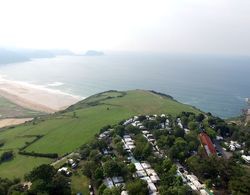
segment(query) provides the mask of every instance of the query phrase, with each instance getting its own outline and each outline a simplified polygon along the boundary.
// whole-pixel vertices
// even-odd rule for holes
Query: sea
[[[128,53],[107,53],[101,56],[59,56],[52,58],[35,59],[25,62],[8,64],[0,66],[0,76],[12,80],[25,82],[61,91],[67,93],[83,97],[83,98],[101,92],[109,90],[125,90],[140,89],[153,90],[170,95],[180,102],[192,105],[206,112],[210,112],[215,115],[224,118],[236,117],[242,113],[242,109],[246,108],[246,98],[250,98],[250,57],[238,56],[189,55],[141,53]]]

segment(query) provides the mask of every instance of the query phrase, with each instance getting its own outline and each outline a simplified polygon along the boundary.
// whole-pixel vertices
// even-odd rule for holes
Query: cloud
[[[75,50],[100,49],[101,50],[122,50],[145,51],[204,53],[241,54],[245,55],[250,53],[250,13],[248,10],[250,3],[248,0],[219,0],[215,1],[207,0],[130,0],[123,1],[119,0],[41,0],[10,0],[6,1],[0,1],[0,22],[1,26],[0,37],[0,45],[34,48],[67,48]]]

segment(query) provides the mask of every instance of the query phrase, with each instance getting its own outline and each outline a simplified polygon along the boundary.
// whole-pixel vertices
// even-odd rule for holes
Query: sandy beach
[[[7,127],[9,126],[21,124],[27,122],[25,121],[29,121],[33,119],[34,118],[20,118],[22,119],[14,118],[10,118],[8,119],[1,119],[0,122],[0,128]]]
[[[60,91],[56,90],[49,89],[42,86],[39,86],[23,82],[19,82],[6,79],[0,77],[0,96],[1,96],[16,104],[28,109],[45,112],[50,113],[51,113],[64,109],[73,104],[79,101],[83,98],[64,93]]]

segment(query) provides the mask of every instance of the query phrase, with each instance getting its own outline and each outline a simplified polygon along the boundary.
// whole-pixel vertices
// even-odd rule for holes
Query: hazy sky
[[[80,51],[89,49],[106,50],[120,50],[143,51],[168,52],[233,54],[250,55],[250,0],[0,0],[0,46],[5,46],[31,48],[67,48],[76,51]]]

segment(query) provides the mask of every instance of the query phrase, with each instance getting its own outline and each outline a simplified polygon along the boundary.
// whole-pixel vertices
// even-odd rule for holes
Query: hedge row
[[[19,151],[18,153],[21,155],[31,156],[38,157],[52,158],[55,159],[53,158],[58,158],[58,154],[56,153],[39,153],[33,152]]]
[[[19,147],[19,151],[22,151],[28,147],[32,144],[34,143],[43,137],[43,135],[35,135],[36,138],[33,140],[29,142],[26,142],[24,146],[20,148]]]

